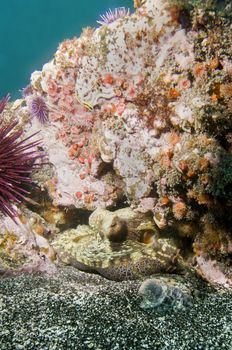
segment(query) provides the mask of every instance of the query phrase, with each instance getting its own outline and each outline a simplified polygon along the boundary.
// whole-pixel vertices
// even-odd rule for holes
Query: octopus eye
[[[146,230],[148,231],[143,232],[143,234],[141,238],[141,242],[145,244],[149,244],[153,242],[154,234],[154,232],[152,231]]]

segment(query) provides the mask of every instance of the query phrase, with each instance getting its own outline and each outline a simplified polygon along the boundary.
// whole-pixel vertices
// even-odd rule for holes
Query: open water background
[[[19,90],[28,84],[31,73],[35,70],[40,70],[43,64],[50,60],[60,42],[67,38],[71,38],[80,34],[82,29],[87,26],[97,26],[96,20],[98,20],[100,15],[105,13],[108,9],[123,6],[132,8],[133,4],[133,0],[28,0],[2,0],[0,8],[0,97],[9,92],[13,99],[21,95]]]

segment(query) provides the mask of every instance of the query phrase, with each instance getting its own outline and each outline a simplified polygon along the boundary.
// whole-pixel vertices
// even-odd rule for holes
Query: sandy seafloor
[[[109,281],[99,276],[87,274],[69,267],[61,269],[55,276],[25,275],[1,279],[0,284],[0,350],[18,350],[39,350],[88,349],[101,350],[108,349],[112,350],[157,349],[173,349],[177,350],[198,349],[232,349],[232,294],[227,292],[216,292],[201,283],[193,305],[185,309],[178,310],[170,309],[164,311],[156,309],[142,310],[140,306],[140,301],[137,293],[140,283],[136,281],[128,281],[120,283]]]

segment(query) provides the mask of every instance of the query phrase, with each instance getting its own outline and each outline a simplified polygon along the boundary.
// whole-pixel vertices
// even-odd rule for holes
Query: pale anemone
[[[33,88],[31,84],[29,84],[21,90],[22,94],[22,95],[25,99],[26,97],[31,95],[32,93],[33,95]]]
[[[109,24],[120,18],[127,16],[130,14],[130,9],[128,8],[122,7],[118,7],[120,8],[116,8],[113,10],[109,9],[105,14],[100,16],[101,20],[97,21],[98,24],[103,25]]]

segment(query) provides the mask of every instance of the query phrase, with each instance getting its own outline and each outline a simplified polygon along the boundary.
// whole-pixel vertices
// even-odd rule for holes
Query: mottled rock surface
[[[179,309],[193,305],[193,299],[191,293],[191,288],[192,286],[187,280],[177,276],[174,278],[171,276],[167,276],[163,277],[159,276],[157,277],[149,278],[142,283],[140,287],[138,292],[142,299],[140,306],[143,309],[148,309],[157,308],[163,310],[170,308]],[[194,291],[197,292],[197,290]]]

